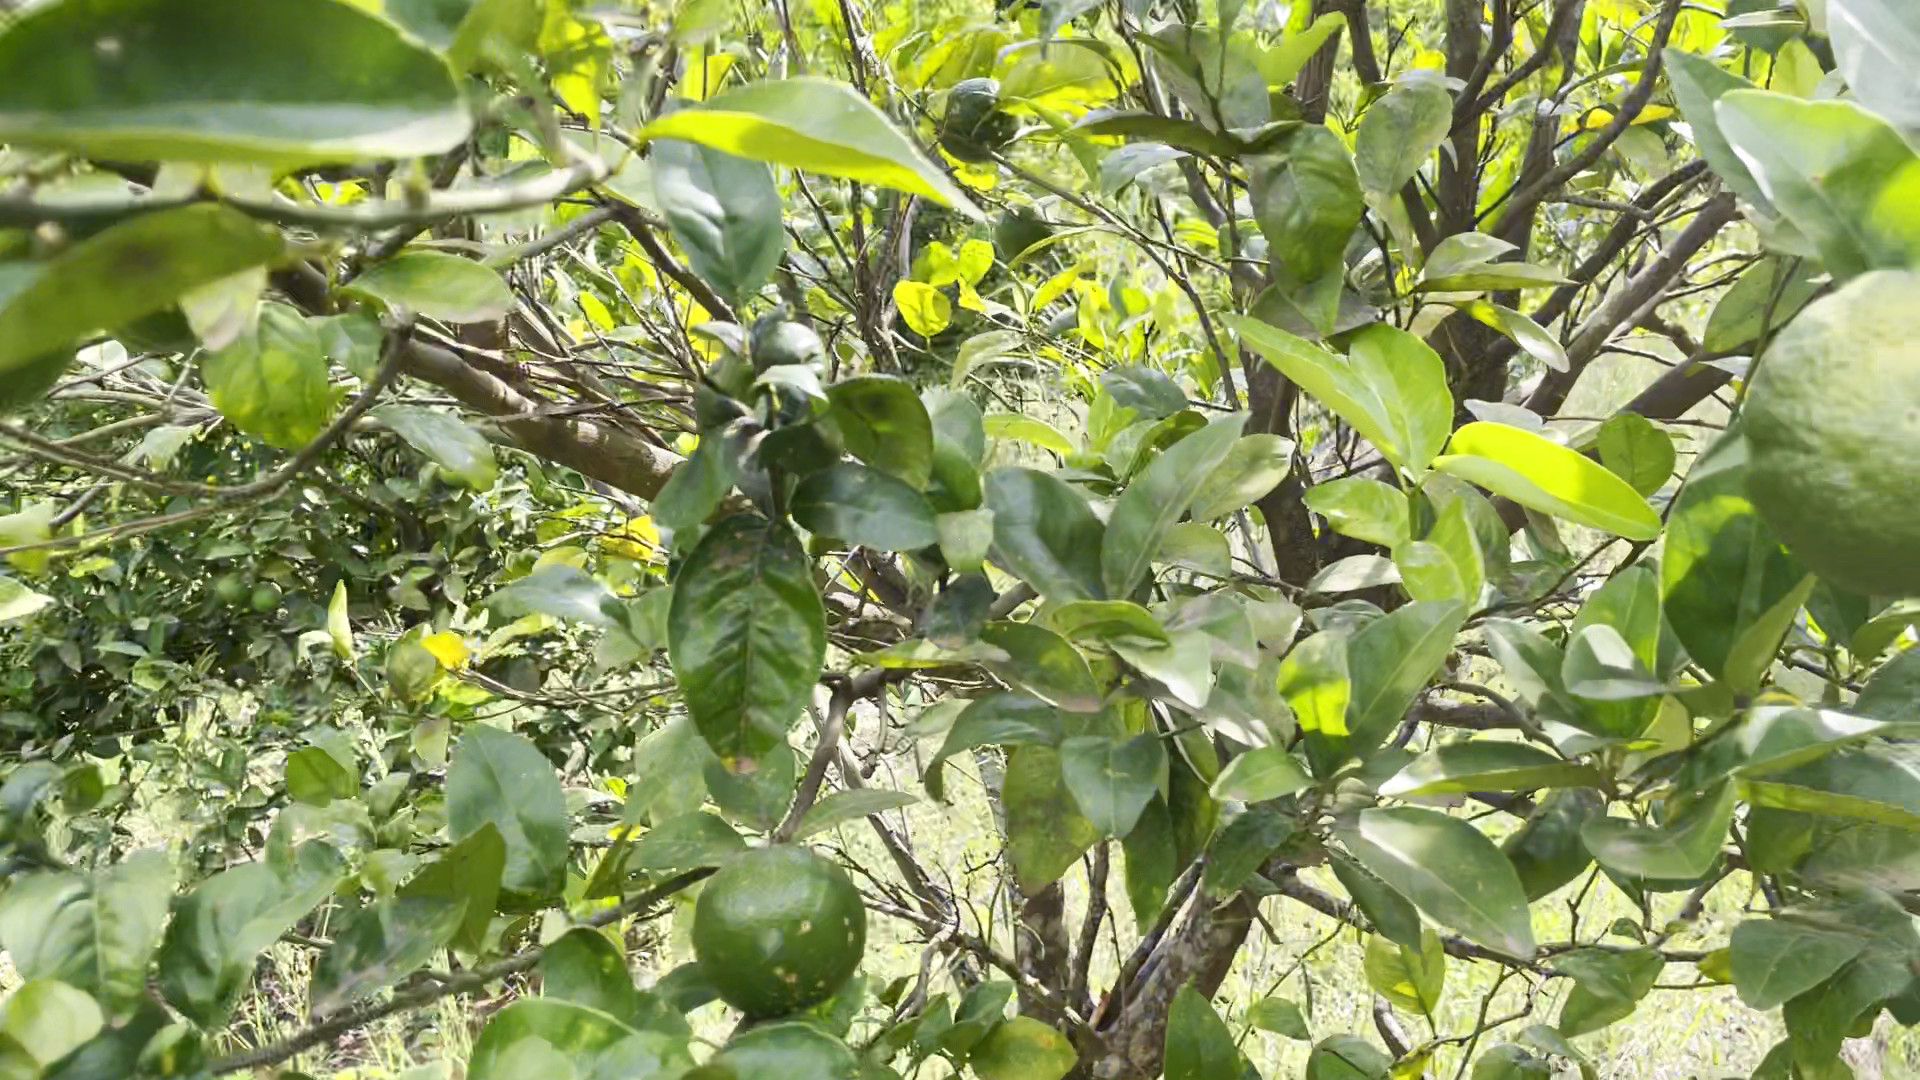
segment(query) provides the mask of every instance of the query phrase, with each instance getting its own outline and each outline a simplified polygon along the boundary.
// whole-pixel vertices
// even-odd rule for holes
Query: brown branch
[[[1541,200],[1597,162],[1632,125],[1652,99],[1663,63],[1663,52],[1684,4],[1683,0],[1666,0],[1655,27],[1654,34],[1635,86],[1622,101],[1608,125],[1590,138],[1579,152],[1506,198],[1507,217],[1528,215]]]
[[[538,415],[542,404],[496,376],[480,370],[446,348],[415,340],[401,354],[405,373],[440,387],[470,409],[494,419],[514,442],[529,452],[618,489],[650,500],[657,496],[681,460],[679,456],[631,432],[585,419]]]
[[[1568,366],[1565,371],[1549,372],[1526,401],[1527,408],[1547,417],[1558,411],[1588,363],[1602,353],[1615,331],[1643,306],[1656,299],[1684,272],[1687,261],[1739,215],[1731,195],[1721,194],[1706,204],[1680,234],[1655,258],[1607,298],[1575,333],[1567,348]]]

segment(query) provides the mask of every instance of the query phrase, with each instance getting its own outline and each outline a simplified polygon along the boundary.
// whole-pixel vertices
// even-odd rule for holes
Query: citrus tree
[[[321,1075],[391,1017],[463,1015],[475,1034],[431,1045],[471,1077],[1197,1079],[1256,1075],[1260,1039],[1294,1040],[1308,1078],[1640,1076],[1587,1052],[1660,988],[1733,995],[1776,1035],[1753,1077],[1851,1076],[1846,1040],[1920,1019],[1920,757],[1913,753],[1920,534],[1910,442],[1920,427],[1919,9],[1893,0],[946,1],[50,0],[0,7],[0,439],[7,446],[0,784],[0,1076]],[[1220,995],[1254,940],[1304,918],[1326,933],[1274,980],[1285,987],[1322,946],[1362,953],[1372,1022],[1332,1026],[1292,993]],[[991,835],[928,840],[941,820]]]

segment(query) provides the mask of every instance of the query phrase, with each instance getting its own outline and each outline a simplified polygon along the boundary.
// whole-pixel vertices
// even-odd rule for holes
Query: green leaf
[[[1530,959],[1535,949],[1525,895],[1511,864],[1487,838],[1467,823],[1439,812],[1411,807],[1365,809],[1335,832],[1360,865],[1408,899],[1426,915],[1481,944],[1512,957]]]
[[[1657,949],[1639,949],[1623,952],[1589,948],[1574,951],[1554,960],[1555,971],[1574,980],[1575,988],[1567,997],[1556,1026],[1563,1035],[1569,1038],[1599,1030],[1631,1015],[1637,1005],[1650,991],[1664,969],[1665,961]]]
[[[1831,0],[1826,11],[1827,27],[1837,67],[1853,94],[1870,110],[1908,131],[1920,130],[1920,93],[1912,78],[1912,57],[1920,54],[1920,13],[1898,0]]]
[[[654,120],[638,133],[641,140],[679,138],[741,157],[922,195],[977,219],[982,214],[938,166],[924,156],[885,116],[851,86],[818,78],[803,77],[750,83],[724,92],[700,104]]]
[[[907,807],[919,802],[918,798],[910,793],[876,788],[862,788],[835,792],[822,799],[806,812],[794,834],[796,840],[835,828],[842,824],[888,811]]]
[[[1003,678],[1054,705],[1071,712],[1086,713],[1098,711],[1102,701],[1101,692],[1084,657],[1065,638],[1037,624],[1005,621],[989,624],[980,635],[984,642],[1004,651],[1008,658],[1003,661],[988,661],[987,666]]]
[[[1190,513],[1194,522],[1211,522],[1240,510],[1266,496],[1285,480],[1291,469],[1294,442],[1278,435],[1256,434],[1242,437],[1233,444],[1223,461],[1202,482],[1192,501]]]
[[[1791,770],[1742,781],[1747,800],[1754,805],[1856,819],[1920,831],[1920,762],[1909,750],[1879,749],[1842,750]]]
[[[1568,281],[1560,272],[1549,267],[1522,262],[1494,261],[1514,249],[1512,245],[1481,234],[1454,234],[1443,239],[1429,256],[1416,286],[1417,291],[1444,293],[1518,290],[1564,284]]]
[[[1388,1080],[1393,1063],[1391,1058],[1359,1037],[1351,1035],[1335,1035],[1321,1041],[1309,1055],[1305,1071],[1305,1080]]]
[[[1712,352],[1734,352],[1778,331],[1821,291],[1825,278],[1824,269],[1813,259],[1791,259],[1777,255],[1764,258],[1744,272],[1713,308],[1701,340],[1702,347]]]
[[[1235,800],[1247,803],[1261,802],[1296,793],[1312,785],[1312,778],[1305,768],[1282,746],[1269,746],[1250,749],[1232,758],[1211,784],[1210,793],[1217,800]]]
[[[298,802],[314,806],[324,806],[336,799],[350,799],[359,792],[359,778],[324,748],[310,745],[288,755],[285,766],[284,781],[288,795]]]
[[[489,826],[498,831],[506,847],[502,889],[534,902],[558,894],[564,885],[569,854],[568,815],[559,777],[543,754],[524,737],[480,724],[466,726],[454,751],[447,778],[447,821],[452,835],[460,841]]]
[[[310,842],[301,846],[290,859],[247,863],[209,877],[179,901],[164,936],[157,967],[160,988],[169,1005],[205,1028],[220,1028],[250,982],[257,956],[332,892],[344,869],[341,857],[327,844]]]
[[[936,544],[940,539],[934,512],[924,496],[900,480],[865,465],[842,463],[808,475],[791,496],[789,511],[796,522],[813,534],[884,551],[913,551]]]
[[[926,407],[908,382],[887,376],[867,375],[841,381],[826,389],[831,406],[823,421],[836,432],[850,454],[870,466],[899,479],[917,490],[925,490],[933,474],[933,426]]]
[[[1897,733],[1892,726],[1880,721],[1828,710],[1781,706],[1756,706],[1690,750],[1685,764],[1673,779],[1680,789],[1703,789],[1730,774],[1752,779],[1797,768],[1843,748]]]
[[[143,850],[91,875],[46,872],[19,876],[0,898],[0,939],[19,977],[29,980],[56,980],[94,995],[114,1009],[135,1005],[145,994],[148,963],[159,944],[173,892],[174,870],[164,851]]]
[[[1920,215],[1913,214],[1907,194],[1920,184],[1920,158],[1891,125],[1852,101],[1807,101],[1771,91],[1734,90],[1721,97],[1714,109],[1722,133],[1736,149],[1762,189],[1786,219],[1812,242],[1829,272],[1843,280],[1875,268],[1905,268],[1920,258]]]
[[[490,489],[498,476],[498,467],[491,445],[473,428],[450,413],[418,406],[388,405],[373,409],[371,416],[438,464],[452,477],[473,490]]]
[[[1582,828],[1582,841],[1602,865],[1620,874],[1649,879],[1690,880],[1706,874],[1716,862],[1737,802],[1733,784],[1723,784],[1693,801],[1662,826],[1641,825],[1624,819],[1605,817],[1589,820]]]
[[[1187,396],[1171,378],[1162,372],[1144,365],[1133,364],[1114,367],[1101,373],[1098,382],[1120,406],[1134,410],[1141,419],[1158,421],[1189,408]]]
[[[1552,1061],[1535,1055],[1519,1045],[1508,1043],[1493,1047],[1475,1060],[1471,1080],[1553,1080],[1556,1074]]]
[[[1348,357],[1341,358],[1283,330],[1244,316],[1231,316],[1225,320],[1255,352],[1333,412],[1376,447],[1391,462],[1415,474],[1423,473],[1446,439],[1454,407],[1441,358],[1417,338],[1393,327],[1378,324],[1355,335]]]
[[[967,703],[946,734],[939,749],[925,767],[925,780],[929,793],[936,799],[944,799],[944,761],[951,756],[973,748],[991,745],[1050,744],[1059,742],[1062,725],[1058,711],[1052,706],[1035,698],[1013,693],[991,693]]]
[[[1783,913],[1767,919],[1749,919],[1734,929],[1730,941],[1731,976],[1743,1002],[1753,1008],[1767,1011],[1777,1007],[1826,981],[1866,949],[1871,940],[1863,935],[1820,925]]]
[[[53,597],[37,592],[12,577],[0,577],[0,626],[27,618],[55,603]]]
[[[806,705],[825,659],[825,609],[813,578],[811,563],[788,528],[742,513],[716,524],[687,558],[675,580],[669,616],[668,648],[672,666],[696,726],[713,751],[734,771],[753,771],[755,759],[781,744]]]
[[[1138,930],[1143,932],[1154,923],[1164,906],[1180,865],[1181,854],[1167,801],[1157,797],[1151,802],[1134,829],[1122,841],[1126,894]],[[1172,774],[1180,775],[1176,765]]]
[[[53,979],[31,980],[13,989],[0,1012],[0,1066],[6,1067],[8,1077],[32,1078],[51,1074],[49,1068],[93,1039],[105,1025],[100,1006],[82,990]]]
[[[603,628],[616,625],[617,598],[605,584],[584,570],[565,564],[552,564],[538,569],[487,597],[485,605],[508,620],[533,613],[558,619],[579,621]]]
[[[1311,1036],[1307,1020],[1299,1006],[1287,999],[1269,996],[1253,1004],[1248,1011],[1247,1022],[1255,1028],[1299,1041],[1309,1041]]]
[[[1058,750],[1063,779],[1082,815],[1106,836],[1121,837],[1132,831],[1145,807],[1157,793],[1167,766],[1166,755],[1157,734],[1147,733],[1122,741],[1100,736],[1082,736],[1065,739]]]
[[[1721,131],[1715,110],[1717,102],[1730,91],[1755,88],[1747,79],[1724,70],[1708,57],[1671,47],[1663,52],[1664,66],[1681,112],[1691,128],[1696,146],[1714,172],[1745,202],[1754,206],[1765,217],[1774,217],[1777,212],[1746,163]]]
[[[1139,672],[1166,687],[1166,695],[1190,708],[1197,709],[1205,707],[1213,689],[1213,639],[1202,630],[1174,631],[1168,643],[1151,643],[1123,637],[1111,643],[1113,651]]]
[[[1567,691],[1578,698],[1609,704],[1658,697],[1672,689],[1652,674],[1617,630],[1605,623],[1579,628],[1568,645],[1562,675]],[[1604,713],[1596,725],[1605,732],[1625,739],[1640,735],[1653,710],[1629,712],[1630,719],[1622,723],[1610,723],[1606,717],[1617,713]]]
[[[1031,1017],[1017,1016],[997,1024],[967,1055],[967,1065],[983,1080],[1060,1080],[1071,1071],[1079,1059],[1068,1038],[1052,1027]]]
[[[0,142],[72,152],[83,157],[130,161],[172,160],[256,162],[291,170],[295,167],[436,154],[460,144],[471,130],[467,111],[446,63],[361,7],[329,0],[285,0],[268,20],[247,0],[69,0],[37,7],[0,34],[0,69],[10,73],[0,93]]]
[[[462,916],[450,939],[453,946],[472,955],[483,950],[495,909],[507,855],[505,842],[497,828],[489,822],[448,848],[439,858],[415,874],[400,890],[401,896],[432,900],[441,905],[459,908]]]
[[[1349,672],[1349,642],[1336,631],[1321,631],[1298,643],[1283,659],[1276,676],[1277,689],[1286,701],[1302,731],[1328,738],[1343,738],[1349,734],[1348,724],[1352,695],[1352,684]]]
[[[1167,1016],[1164,1056],[1164,1080],[1219,1080],[1242,1075],[1242,1058],[1231,1032],[1207,999],[1190,985],[1182,985],[1176,993]]]
[[[652,145],[649,158],[655,204],[695,273],[722,295],[737,301],[753,294],[768,281],[786,248],[781,201],[771,170],[761,162],[745,160],[716,149],[676,139],[660,139]]]
[[[1494,423],[1472,422],[1455,431],[1448,445],[1449,453],[1433,462],[1435,469],[1464,479],[1530,508],[1634,540],[1652,540],[1660,534],[1660,517],[1627,482],[1575,451],[1529,431]]]
[[[1447,972],[1445,951],[1440,937],[1432,931],[1422,931],[1420,948],[1416,949],[1397,944],[1382,936],[1369,936],[1365,951],[1363,970],[1368,986],[1398,1008],[1431,1017],[1443,998]]]
[[[676,467],[653,504],[653,517],[660,527],[677,531],[695,526],[703,522],[717,510],[735,482],[739,464],[738,458],[721,433],[700,440],[686,460]]]
[[[389,985],[428,962],[448,942],[463,923],[464,907],[441,896],[405,893],[367,907],[349,910],[342,918],[332,944],[317,960],[310,988],[310,1009],[315,1016],[324,1016]]]
[[[1366,477],[1347,477],[1315,485],[1306,491],[1302,499],[1309,509],[1327,519],[1329,527],[1341,534],[1385,547],[1392,548],[1407,541],[1410,534],[1408,502],[1405,493],[1392,485]]]
[[[1348,362],[1355,374],[1379,394],[1381,405],[1394,430],[1396,444],[1406,450],[1405,466],[1415,474],[1423,472],[1446,443],[1452,425],[1453,403],[1443,359],[1417,336],[1389,325],[1377,324],[1356,332],[1350,340]]]
[[[514,309],[515,297],[498,272],[470,259],[437,251],[406,251],[369,268],[344,287],[348,293],[378,301],[387,307],[453,323],[483,322],[501,318]]]
[[[1292,815],[1269,806],[1255,806],[1236,816],[1213,835],[1201,881],[1202,888],[1211,897],[1228,897],[1245,887],[1265,863],[1293,835],[1297,822]]]
[[[1345,13],[1336,11],[1313,16],[1312,21],[1302,28],[1290,31],[1279,44],[1266,50],[1259,59],[1258,69],[1268,86],[1282,86],[1292,83],[1309,60],[1347,25]]]
[[[1641,496],[1651,496],[1663,487],[1672,474],[1677,457],[1672,438],[1664,431],[1637,413],[1622,412],[1608,419],[1597,432],[1597,448],[1601,462],[1606,468],[1629,483]]]
[[[282,258],[285,246],[277,232],[228,209],[208,204],[133,217],[81,240],[38,267],[18,288],[0,290],[0,375],[19,379],[30,365],[70,348],[91,332],[116,329],[168,308],[192,290]],[[38,9],[42,17],[56,10],[70,10],[71,4]],[[0,40],[0,51],[18,34],[17,30]],[[11,77],[6,84],[17,90],[20,85]]]
[[[1126,640],[1148,645],[1165,645],[1171,640],[1166,630],[1155,616],[1145,608],[1130,601],[1077,600],[1065,603],[1045,612],[1046,621],[1058,632],[1072,641],[1105,644]]]
[[[593,1008],[554,998],[539,997],[517,1000],[491,1017],[474,1042],[466,1073],[469,1080],[524,1080],[529,1076],[576,1077],[610,1080],[614,1077],[641,1077],[684,1074],[693,1067],[683,1041],[655,1031],[638,1031],[613,1016]]]
[[[1453,101],[1445,86],[1436,78],[1405,78],[1367,108],[1363,115],[1356,138],[1354,156],[1360,184],[1370,198],[1378,204],[1396,195],[1419,171],[1452,128]]]
[[[1732,680],[1736,693],[1756,690],[1767,664],[1750,662],[1734,667],[1736,648],[1750,641],[1768,662],[1788,628],[1778,612],[1806,575],[1757,512],[1747,495],[1748,444],[1736,431],[1718,440],[1693,466],[1670,514],[1661,567],[1661,591],[1667,620],[1693,659],[1717,678]],[[1789,620],[1797,602],[1784,612]]]
[[[990,559],[1033,587],[1045,598],[1066,601],[1105,597],[1101,579],[1101,553],[1105,528],[1078,491],[1055,476],[1024,468],[1000,468],[988,474],[984,483],[986,505],[994,512],[994,538]]]
[[[1063,457],[1073,454],[1075,444],[1056,428],[1044,421],[1018,414],[996,413],[985,416],[983,421],[985,434],[996,439],[1013,439],[1025,442]]]
[[[1536,901],[1570,883],[1592,865],[1592,857],[1581,838],[1581,828],[1588,820],[1603,814],[1605,807],[1604,797],[1596,791],[1572,788],[1550,792],[1536,807],[1520,830],[1509,836],[1502,846],[1502,851],[1513,865],[1529,901]]]
[[[1486,579],[1486,566],[1465,499],[1446,503],[1425,539],[1402,545],[1394,550],[1393,560],[1400,572],[1401,582],[1408,595],[1417,601],[1460,601],[1477,610]]]
[[[1274,255],[1298,278],[1310,281],[1340,267],[1348,239],[1366,211],[1353,155],[1331,130],[1316,124],[1290,130],[1272,155],[1255,156],[1248,162],[1253,213]]]
[[[1908,960],[1887,950],[1871,950],[1856,958],[1825,983],[1785,1004],[1781,1015],[1793,1043],[1795,1060],[1844,1065],[1837,1058],[1845,1040],[1856,1032],[1860,1020],[1878,1012],[1879,1004],[1899,994],[1914,981]]]
[[[937,514],[935,523],[941,555],[953,569],[966,573],[979,572],[991,549],[995,531],[995,516],[993,510],[984,508]]]
[[[723,865],[747,850],[746,844],[737,831],[719,816],[702,810],[695,810],[656,822],[633,846],[628,863],[636,870],[676,871]]]
[[[1506,336],[1535,359],[1554,371],[1567,371],[1569,367],[1564,349],[1552,333],[1531,318],[1513,309],[1483,299],[1454,303],[1457,309]]]
[[[635,986],[622,951],[603,930],[582,926],[567,931],[547,946],[540,959],[541,996],[597,1010],[632,1026],[638,1026],[636,1012],[642,996]]]
[[[1482,739],[1440,746],[1419,756],[1379,788],[1381,796],[1400,798],[1461,794],[1477,791],[1526,791],[1549,787],[1600,786],[1603,778],[1590,767],[1570,762],[1529,744]]]
[[[1217,419],[1171,446],[1136,476],[1119,497],[1110,513],[1100,553],[1102,582],[1107,596],[1129,596],[1145,577],[1168,532],[1190,507],[1199,489],[1192,478],[1209,474],[1227,459],[1246,419],[1242,413]]]
[[[328,382],[328,365],[314,324],[290,307],[276,303],[262,305],[256,334],[202,358],[200,375],[214,404],[238,429],[284,449],[300,449],[315,439],[331,419],[337,399]]]
[[[1082,815],[1063,778],[1060,755],[1050,747],[1029,745],[1016,747],[1007,757],[1002,793],[1006,819],[1006,851],[1021,891],[1030,896],[1056,881],[1102,837],[1099,829]]]
[[[1404,896],[1343,852],[1330,849],[1329,864],[1336,878],[1375,931],[1395,942],[1411,947],[1418,947],[1421,941],[1422,923],[1420,913]]]
[[[1466,604],[1458,602],[1413,602],[1367,624],[1347,644],[1347,666],[1352,675],[1352,689],[1346,716],[1349,739],[1337,745],[1347,753],[1363,756],[1377,748],[1400,721],[1430,677],[1440,669],[1467,614]]]

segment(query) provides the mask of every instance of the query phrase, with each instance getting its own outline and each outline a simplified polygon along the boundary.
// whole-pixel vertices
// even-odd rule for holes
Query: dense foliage
[[[425,1045],[476,1079],[976,1076],[988,1080],[1254,1077],[1253,1031],[1296,1041],[1309,1078],[1600,1076],[1587,1035],[1628,1023],[1656,987],[1732,991],[1779,1034],[1753,1077],[1852,1076],[1853,1040],[1920,1017],[1920,758],[1914,751],[1919,354],[1920,8],[1898,0],[806,0],[44,0],[0,6],[0,555],[0,988],[0,1077],[31,1079],[331,1074],[369,1027],[473,999],[475,1035]],[[1218,993],[1269,922],[1310,916],[1363,957],[1373,1024],[1332,1031],[1306,1001]],[[990,891],[912,825],[984,801]],[[1592,919],[1603,893],[1634,915]]]

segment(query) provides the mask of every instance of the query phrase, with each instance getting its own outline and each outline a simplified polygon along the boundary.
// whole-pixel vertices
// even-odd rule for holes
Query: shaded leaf
[[[750,515],[736,515],[716,524],[687,558],[675,580],[668,620],[668,649],[674,671],[695,724],[711,748],[734,771],[753,771],[755,759],[781,745],[808,700],[826,654],[825,612],[808,559],[789,529]]]
[[[1336,829],[1336,834],[1361,865],[1413,902],[1425,914],[1479,943],[1507,955],[1528,958],[1535,951],[1526,898],[1512,865],[1486,837],[1467,823],[1438,812],[1409,807],[1367,809]]]
[[[86,0],[41,6],[0,33],[0,68],[11,75],[0,93],[0,142],[70,151],[80,156],[127,161],[171,160],[256,162],[286,168],[387,157],[419,157],[452,149],[471,129],[467,110],[446,64],[371,12],[331,0],[286,0],[267,21],[250,0]]]
[[[568,814],[558,774],[540,751],[524,737],[477,723],[463,730],[447,775],[447,821],[456,840],[463,840],[488,827],[497,829],[506,849],[501,888],[530,901],[557,895],[564,886],[569,853]]]

